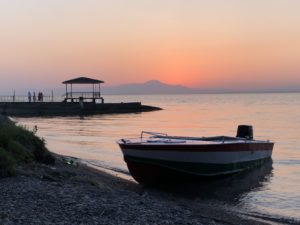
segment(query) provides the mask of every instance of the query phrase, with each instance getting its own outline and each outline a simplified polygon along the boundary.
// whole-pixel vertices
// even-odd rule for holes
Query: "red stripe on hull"
[[[213,144],[205,145],[193,144],[137,144],[129,144],[131,143],[123,144],[119,144],[122,150],[123,149],[143,150],[160,151],[178,151],[201,152],[226,152],[249,151],[272,151],[273,149],[274,143],[270,142],[266,143],[245,143]]]

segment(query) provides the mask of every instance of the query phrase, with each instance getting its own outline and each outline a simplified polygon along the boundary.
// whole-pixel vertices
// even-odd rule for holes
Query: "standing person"
[[[32,92],[28,91],[28,101],[31,102],[31,93]]]
[[[41,92],[38,92],[38,101],[41,101]]]
[[[41,100],[43,103],[43,99],[44,95],[43,97],[43,92],[41,92]]]
[[[33,94],[33,102],[36,102],[36,95],[34,91]]]

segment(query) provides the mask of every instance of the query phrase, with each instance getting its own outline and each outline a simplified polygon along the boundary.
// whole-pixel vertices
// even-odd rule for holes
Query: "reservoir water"
[[[184,95],[105,96],[105,102],[116,102],[141,101],[143,104],[157,106],[165,109],[160,111],[141,113],[101,115],[84,117],[16,118],[16,120],[31,130],[36,124],[38,128],[37,134],[45,139],[47,146],[51,151],[61,154],[82,158],[93,165],[121,172],[128,173],[126,165],[123,161],[122,155],[115,141],[121,138],[130,138],[139,136],[141,131],[150,131],[166,133],[170,135],[195,136],[207,136],[222,135],[235,136],[238,124],[248,124],[253,125],[255,139],[271,140],[275,142],[272,158],[273,162],[260,168],[215,182],[213,187],[206,188],[200,185],[196,189],[201,190],[201,194],[197,196],[196,201],[207,201],[214,202],[219,205],[229,205],[237,209],[254,214],[259,217],[282,218],[289,220],[300,220],[300,93],[276,93],[274,94],[218,94]]]

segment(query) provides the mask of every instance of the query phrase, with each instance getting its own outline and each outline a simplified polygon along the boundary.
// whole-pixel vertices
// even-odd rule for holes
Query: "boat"
[[[252,126],[239,124],[236,137],[225,136],[203,137],[170,136],[166,134],[152,132],[142,131],[140,137],[135,139],[120,139],[117,142],[122,152],[129,171],[132,176],[137,182],[145,184],[190,178],[217,177],[236,173],[256,167],[271,159],[274,142],[267,140],[255,140],[253,137],[253,130]]]

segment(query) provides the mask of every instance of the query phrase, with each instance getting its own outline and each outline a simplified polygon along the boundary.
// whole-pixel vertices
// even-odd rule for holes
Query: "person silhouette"
[[[36,95],[34,91],[33,94],[33,102],[36,102]]]
[[[31,93],[32,92],[28,91],[28,101],[31,102]]]

